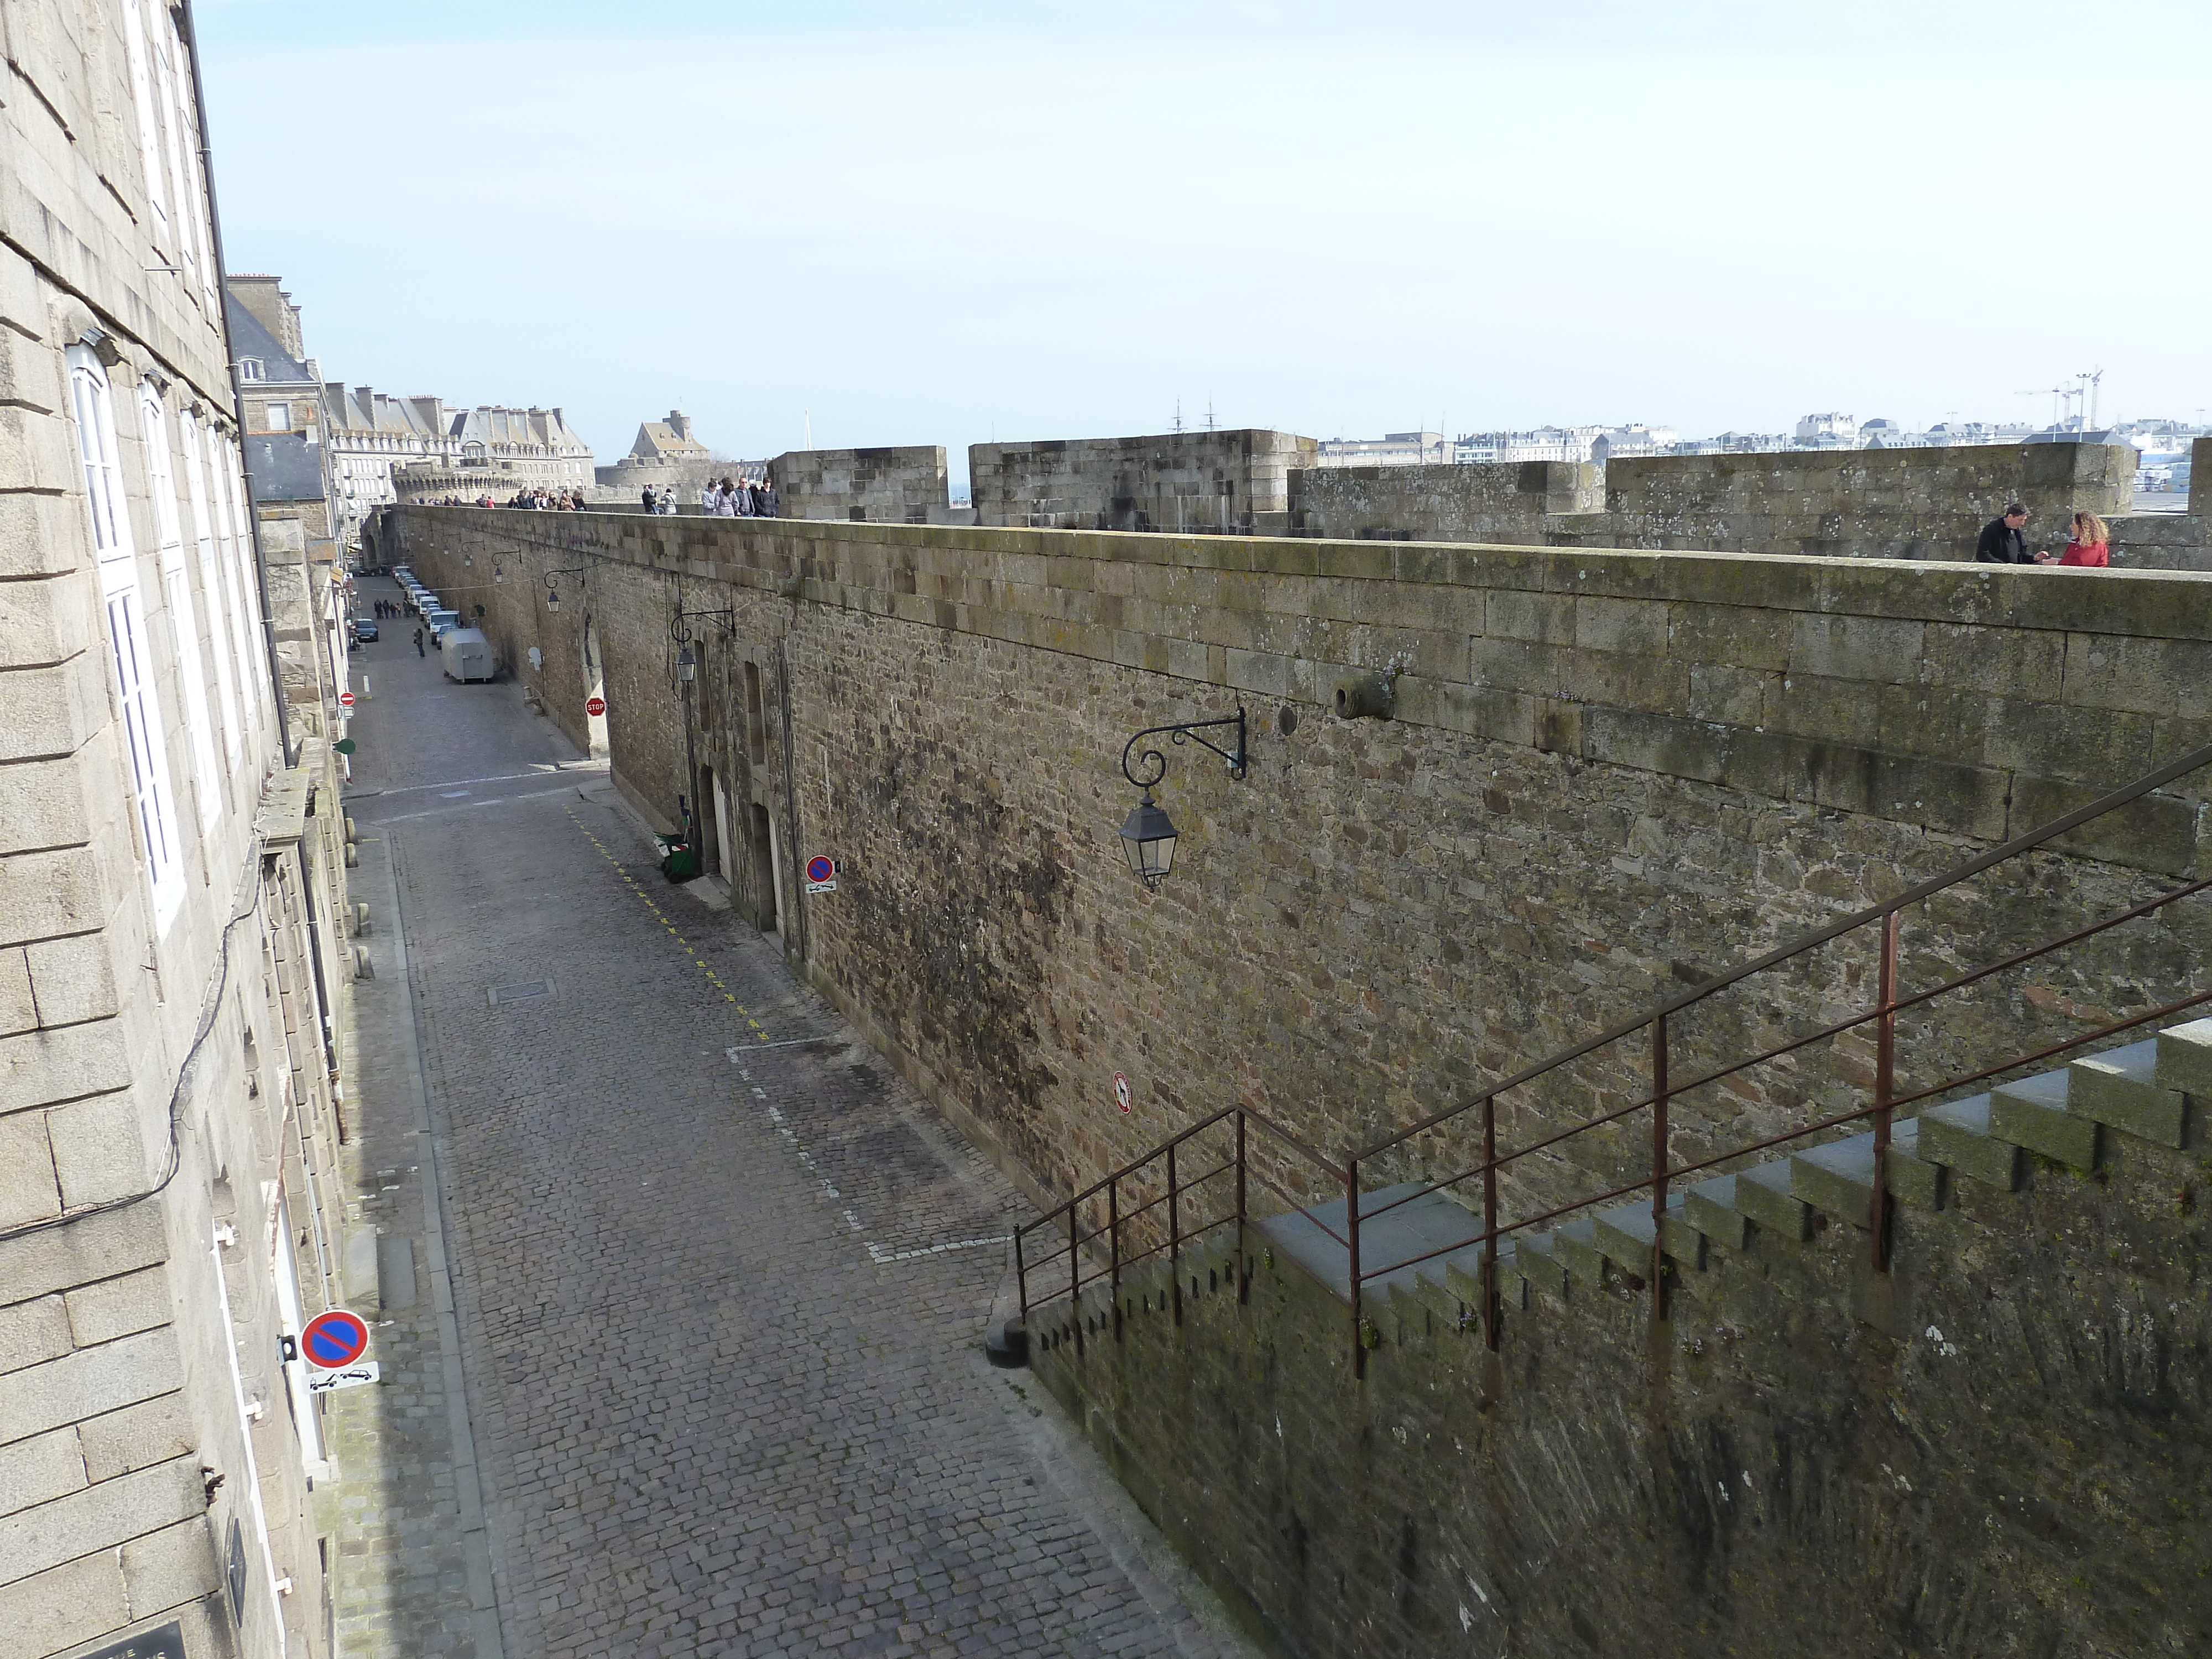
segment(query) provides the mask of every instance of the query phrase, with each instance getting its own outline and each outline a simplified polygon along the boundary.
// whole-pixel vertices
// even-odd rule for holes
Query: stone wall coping
[[[733,580],[730,568],[820,582],[832,572],[803,568],[811,544],[864,545],[956,555],[969,580],[1037,580],[976,565],[977,556],[1146,566],[1256,576],[1291,576],[1726,605],[2028,629],[2212,641],[2212,572],[2136,569],[2085,570],[1794,555],[1364,541],[819,520],[655,520],[591,513],[562,515],[560,529],[591,527],[594,538],[541,536],[555,526],[516,520],[515,510],[410,506],[406,510],[493,517],[483,527],[573,549],[709,578]],[[703,542],[740,558],[684,556]],[[1126,592],[1125,582],[1098,580],[1094,592]],[[683,538],[681,553],[665,545],[671,528]],[[612,526],[615,546],[599,538],[599,525]]]

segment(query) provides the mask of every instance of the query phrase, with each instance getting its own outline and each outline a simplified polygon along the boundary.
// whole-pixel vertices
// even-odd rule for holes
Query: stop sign
[[[351,690],[345,690],[339,694],[337,701],[341,707],[350,708],[356,703],[356,696]]]
[[[594,717],[602,716],[606,711],[606,703],[603,697],[595,695],[587,698],[585,707],[588,715]]]

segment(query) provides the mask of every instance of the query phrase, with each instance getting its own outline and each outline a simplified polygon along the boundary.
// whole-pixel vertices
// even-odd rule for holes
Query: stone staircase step
[[[1480,1251],[1447,1260],[1443,1265],[1443,1278],[1447,1289],[1469,1307],[1480,1309],[1483,1297]],[[1502,1306],[1508,1310],[1523,1310],[1528,1305],[1528,1279],[1515,1268],[1513,1245],[1509,1242],[1501,1246],[1497,1278],[1498,1297]]]
[[[2069,1109],[2097,1122],[2166,1146],[2178,1148],[2184,1146],[2187,1105],[2181,1091],[2160,1085],[2156,1080],[2160,1043],[2155,1037],[2075,1060],[2069,1066]]]
[[[2098,1125],[2094,1120],[2069,1109],[2069,1076],[2061,1069],[1996,1086],[1990,1091],[1990,1133],[2083,1171],[2094,1170],[2097,1162]]]
[[[2200,1102],[2212,1102],[2212,1018],[2203,1018],[2163,1030],[2156,1036],[2157,1065],[2154,1080],[2157,1086],[2197,1097]]]
[[[2020,1150],[2017,1145],[1994,1134],[1990,1129],[1991,1097],[1986,1093],[1923,1109],[1916,1121],[1919,1125],[1918,1155],[1926,1161],[1939,1164],[2006,1192],[2016,1191],[2020,1180]]]
[[[1792,1241],[1802,1242],[1810,1237],[1811,1207],[1791,1192],[1790,1160],[1783,1158],[1740,1171],[1735,1177],[1733,1200],[1735,1206],[1756,1224]]]
[[[1423,1301],[1451,1327],[1463,1332],[1480,1328],[1480,1291],[1473,1300],[1459,1295],[1447,1280],[1444,1265],[1441,1263],[1425,1264],[1418,1274],[1418,1292]]]
[[[1602,1286],[1606,1256],[1596,1242],[1594,1220],[1586,1216],[1578,1216],[1560,1224],[1553,1235],[1555,1249],[1574,1279],[1593,1286]]]
[[[1567,1267],[1555,1249],[1553,1235],[1526,1234],[1519,1236],[1510,1268],[1531,1289],[1543,1289],[1563,1299],[1567,1292]]]
[[[1601,1212],[1593,1218],[1595,1240],[1601,1252],[1626,1271],[1648,1279],[1651,1269],[1654,1229],[1649,1202],[1635,1202]],[[1671,1193],[1668,1199],[1664,1237],[1666,1255],[1698,1269],[1704,1267],[1704,1237],[1684,1218],[1686,1200],[1683,1193]]]
[[[1684,1213],[1686,1223],[1706,1239],[1740,1250],[1748,1243],[1748,1219],[1735,1206],[1735,1176],[1723,1176],[1698,1182],[1686,1191]]]
[[[1790,1160],[1792,1194],[1825,1212],[1863,1228],[1871,1223],[1875,1133],[1869,1131],[1791,1154]],[[1915,1119],[1893,1121],[1885,1182],[1887,1192],[1899,1202],[1924,1209],[1940,1208],[1942,1165],[1921,1161],[1917,1153],[1920,1129]]]

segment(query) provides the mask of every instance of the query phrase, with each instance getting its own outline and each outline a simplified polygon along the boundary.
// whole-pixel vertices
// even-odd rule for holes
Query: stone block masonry
[[[1311,465],[1318,453],[1316,441],[1279,431],[1239,429],[1108,439],[994,443],[969,447],[971,494],[980,525],[1207,533],[1251,531],[1288,512],[1290,469]]]
[[[1644,553],[401,509],[395,534],[441,594],[471,586],[501,653],[580,744],[589,659],[603,675],[616,779],[663,825],[690,804],[709,870],[915,1078],[1043,1197],[1086,1184],[1204,1110],[1239,1097],[1288,1117],[1329,1148],[1372,1138],[1720,967],[1759,952],[2212,740],[2212,612],[2202,576]],[[1907,925],[1908,986],[2046,935],[2052,916],[2115,908],[2205,860],[2202,779]],[[2079,1010],[2171,1000],[2201,971],[2205,940],[2183,920],[1948,1003],[1912,1052],[1956,1071],[2081,1029]],[[1162,797],[1184,833],[1176,875],[1155,895],[1129,877],[1115,831],[1132,801],[1117,757],[1138,727],[1234,711],[1249,711],[1255,767],[1241,784],[1201,752],[1177,749]],[[1854,1055],[1808,1054],[1798,1072],[1679,1101],[1676,1150],[1685,1156],[1778,1132],[1827,1101],[1859,1103]],[[1677,1035],[1679,1065],[1826,1018],[1868,994],[1864,957],[1842,947],[1778,1004],[1718,998]],[[1634,1077],[1594,1067],[1516,1108],[1515,1132],[1581,1115]],[[1578,1195],[1641,1155],[1590,1144],[1524,1176],[1530,1197]],[[1395,720],[1338,720],[1334,688],[1355,671],[1394,672]],[[696,620],[690,738],[668,627],[674,612],[729,607],[730,624]],[[838,892],[806,896],[796,872],[815,854],[840,860]],[[546,569],[573,568],[558,613],[543,605]],[[1115,1109],[1115,1073],[1133,1080],[1134,1110]]]
[[[769,474],[778,493],[780,514],[793,518],[918,524],[930,522],[933,508],[940,514],[949,505],[946,453],[942,447],[903,447],[788,452],[769,462]]]
[[[2129,515],[2138,455],[2129,445],[2057,443],[1921,449],[1797,452],[1628,458],[1598,465],[1549,463],[1293,471],[1290,475],[1290,526],[1301,534],[1390,539],[1972,562],[1980,530],[2014,499],[2030,507],[2033,544],[2063,548],[2072,512],[2091,511],[2115,524],[2116,561],[2150,568],[2194,568],[2207,552],[2200,519]]]
[[[1606,467],[1589,463],[1531,462],[1510,464],[1297,469],[1289,475],[1289,522],[1300,533],[1322,537],[1544,545],[1551,514],[1593,514],[1604,510]]]

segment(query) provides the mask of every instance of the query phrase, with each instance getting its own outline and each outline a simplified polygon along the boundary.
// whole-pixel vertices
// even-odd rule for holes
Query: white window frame
[[[291,400],[272,400],[261,406],[265,431],[289,431],[291,425]],[[281,413],[282,420],[277,419]]]
[[[174,641],[174,654],[184,705],[203,829],[211,829],[219,819],[224,805],[222,775],[217,768],[206,695],[197,615],[185,560],[167,413],[159,393],[150,383],[140,390],[142,424],[147,451],[147,470],[159,544],[159,565]]]
[[[238,364],[239,378],[242,383],[259,383],[264,379],[263,360],[250,357],[240,359]]]
[[[217,296],[204,173],[201,163],[200,138],[191,88],[196,68],[177,27],[174,13],[163,7],[177,67],[175,106],[180,143],[185,214],[190,236],[189,246],[197,247],[198,283],[210,313]],[[188,255],[187,265],[195,263]]]
[[[189,275],[197,281],[199,264],[191,234],[186,177],[177,125],[179,99],[175,60],[178,36],[165,6],[154,9],[159,20],[149,42],[152,50],[157,117],[164,143],[173,208],[176,248]]]
[[[168,216],[164,188],[159,133],[140,0],[124,0],[126,51],[139,131],[142,162],[149,202],[154,216],[153,233],[156,242],[166,245],[168,240]]]
[[[234,771],[240,754],[240,726],[237,695],[233,680],[236,649],[233,638],[234,605],[228,603],[217,556],[203,462],[202,428],[189,411],[180,410],[178,416],[193,526],[201,590],[210,612],[210,632],[222,724],[226,758]]]
[[[83,470],[115,690],[122,718],[122,738],[140,850],[151,890],[156,936],[165,937],[185,897],[185,871],[149,641],[147,632],[114,428],[111,388],[106,371],[90,348],[75,344],[67,350],[73,421]]]
[[[216,478],[219,519],[228,519],[222,529],[230,568],[235,574],[240,590],[237,614],[240,620],[238,639],[242,694],[251,725],[258,730],[266,715],[263,698],[274,694],[264,674],[256,671],[256,655],[263,629],[258,590],[254,580],[250,497],[239,445],[230,436],[217,437],[210,431],[211,459]]]

